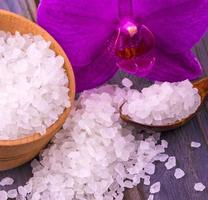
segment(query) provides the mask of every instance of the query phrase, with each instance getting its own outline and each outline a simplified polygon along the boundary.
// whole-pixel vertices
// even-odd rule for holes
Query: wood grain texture
[[[24,16],[34,21],[35,21],[36,17],[36,4],[34,0],[0,0],[0,8],[3,9],[11,11]]]
[[[6,140],[0,141],[0,170],[3,170],[13,168],[25,163],[33,158],[39,153],[41,149],[47,145],[47,144],[55,134],[62,126],[68,116],[71,109],[66,107],[63,112],[59,117],[57,121],[49,127],[47,129],[45,135],[40,135],[39,133],[35,133],[30,136],[15,140]],[[73,72],[72,67],[68,59],[63,50],[53,37],[39,26],[31,21],[23,17],[7,11],[0,10],[0,30],[7,31],[14,33],[18,31],[23,34],[26,33],[31,33],[35,35],[40,35],[46,40],[52,41],[50,47],[57,55],[61,55],[64,59],[65,63],[63,67],[64,67],[67,76],[69,81],[68,87],[69,89],[69,98],[72,105],[75,97],[75,81]]]
[[[176,180],[173,175],[175,170],[166,170],[163,164],[157,162],[156,173],[151,178],[152,183],[159,181],[161,182],[161,191],[157,194],[155,196],[154,200],[208,200],[208,189],[202,192],[195,192],[193,188],[195,182],[201,182],[208,187],[208,101],[206,100],[197,116],[184,126],[173,131],[166,132],[162,137],[169,142],[169,147],[167,151],[169,155],[177,156],[177,166],[184,170],[187,174],[182,179]],[[3,172],[0,172],[0,179],[6,176],[10,176],[16,179],[15,185],[12,188],[25,183],[31,176],[31,169],[29,163],[16,169]],[[203,40],[198,44],[194,50],[202,65],[204,70],[204,74],[208,75],[208,34],[206,34]],[[130,190],[126,190],[124,200],[146,200],[148,197],[148,193],[149,187],[141,185]],[[130,76],[119,71],[114,78],[109,83],[120,83],[123,77],[129,76],[133,81],[138,89],[148,86],[150,82],[145,80]],[[202,146],[198,149],[194,149],[190,147],[191,141],[201,142]]]

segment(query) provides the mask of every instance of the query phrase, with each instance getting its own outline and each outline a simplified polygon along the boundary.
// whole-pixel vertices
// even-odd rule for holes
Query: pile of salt
[[[26,136],[35,132],[45,133],[46,129],[56,121],[65,108],[70,106],[70,102],[68,96],[69,89],[67,88],[68,80],[63,68],[64,60],[60,55],[56,56],[54,51],[50,49],[50,42],[45,41],[41,36],[34,36],[31,34],[26,34],[22,35],[17,32],[13,35],[2,31],[0,31],[0,91],[0,140],[11,139],[15,139]]]
[[[190,81],[186,80],[185,81],[174,83],[165,82],[163,83],[157,83],[147,88],[145,88],[140,92],[134,89],[127,90],[128,91],[125,103],[122,108],[122,114],[127,115],[134,121],[142,124],[153,125],[165,125],[172,124],[181,119],[185,118],[196,111],[201,101],[200,96],[197,89],[193,87]],[[130,84],[125,82],[124,86],[129,86]]]

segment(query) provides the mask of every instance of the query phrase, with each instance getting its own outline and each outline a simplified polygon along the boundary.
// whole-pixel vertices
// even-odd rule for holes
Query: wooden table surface
[[[182,179],[176,180],[173,175],[175,170],[166,170],[163,164],[157,163],[156,172],[151,178],[152,183],[159,181],[161,182],[161,191],[157,194],[155,196],[154,200],[208,200],[208,102],[207,99],[201,110],[193,120],[184,126],[176,130],[162,133],[162,137],[169,142],[169,146],[166,152],[170,155],[176,156],[177,160],[177,166],[184,170],[186,174]],[[0,0],[0,8],[9,10],[23,15],[33,20],[35,19],[35,4],[33,0]],[[0,172],[0,179],[6,176],[14,177],[16,183],[10,187],[2,188],[0,186],[0,190],[5,189],[17,188],[17,186],[25,184],[32,175],[31,170],[30,163],[27,164],[12,170]],[[208,34],[206,34],[199,44],[193,49],[199,59],[204,69],[204,76],[208,74]],[[129,190],[126,190],[125,195],[125,200],[146,200],[148,197],[148,187],[140,184],[139,186]],[[131,77],[138,89],[150,84],[147,81],[133,77]],[[202,182],[207,188],[202,192],[196,192],[193,188],[195,182]],[[121,78],[127,75],[119,71],[114,78],[109,82],[114,83],[120,83]],[[191,141],[196,141],[202,144],[201,148],[195,149],[190,147]]]

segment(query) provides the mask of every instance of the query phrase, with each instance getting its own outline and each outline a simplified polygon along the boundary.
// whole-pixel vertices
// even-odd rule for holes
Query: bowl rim
[[[71,104],[69,108],[65,108],[62,114],[60,114],[58,120],[55,121],[51,126],[46,129],[46,133],[42,135],[39,133],[32,133],[31,135],[9,140],[0,140],[0,148],[5,147],[13,146],[17,146],[31,143],[36,142],[46,137],[52,133],[55,130],[59,129],[58,123],[60,119],[61,120],[65,121],[73,105],[75,97],[75,89],[76,91],[75,82],[75,78],[73,69],[71,64],[64,50],[63,49],[52,35],[48,33],[45,29],[40,26],[32,21],[22,16],[12,12],[5,10],[0,9],[0,15],[11,16],[15,18],[20,21],[30,24],[30,26],[35,27],[35,28],[40,30],[39,36],[40,35],[46,40],[43,35],[43,34],[47,35],[49,41],[53,44],[60,50],[62,58],[63,56],[64,58],[64,63],[65,69],[69,83],[68,84],[69,92],[68,96],[70,99],[70,104]]]

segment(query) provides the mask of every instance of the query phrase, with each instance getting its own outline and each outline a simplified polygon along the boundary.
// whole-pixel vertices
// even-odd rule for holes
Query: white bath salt
[[[206,187],[200,182],[199,183],[195,183],[194,188],[197,192],[198,191],[202,192]]]
[[[159,162],[164,162],[170,157],[166,154],[158,154],[155,158],[155,159],[161,161]]]
[[[197,142],[193,142],[195,141],[191,142],[191,147],[195,148],[199,148],[201,145],[201,143]]]
[[[63,68],[64,60],[60,55],[55,55],[55,53],[50,47],[50,42],[46,41],[40,36],[34,36],[31,34],[22,35],[17,32],[13,35],[10,33],[1,32],[0,37],[0,92],[0,111],[1,109],[0,118],[0,140],[11,139],[15,139],[26,136],[35,132],[45,133],[46,129],[56,121],[65,108],[70,106],[68,95],[69,90],[67,86],[68,82],[67,76]]]
[[[10,177],[7,177],[3,178],[0,182],[0,186],[5,186],[12,185],[14,183],[14,179]]]
[[[154,200],[154,195],[151,194],[151,196],[150,194],[147,200]]]
[[[153,125],[166,125],[175,123],[175,122],[184,118],[195,112],[200,104],[201,100],[200,96],[197,89],[193,87],[192,83],[186,79],[185,81],[173,83],[166,82],[162,83],[158,83],[154,84],[147,88],[143,88],[141,92],[133,89],[128,91],[126,101],[122,108],[122,114],[127,115],[134,121],[142,124]]]
[[[133,179],[133,184],[136,185],[140,183],[141,182],[141,178],[138,174],[138,176],[134,176]]]
[[[1,191],[0,189],[0,200],[7,200],[8,199],[7,192],[3,190]]]
[[[161,139],[161,144],[164,148],[168,148],[168,142],[167,141],[163,139],[162,141]]]
[[[125,87],[129,88],[133,85],[132,81],[127,78],[124,78],[122,81],[122,85]]]
[[[176,165],[176,158],[173,156],[171,156],[167,159],[169,160],[165,163],[165,166],[168,170],[174,168]]]
[[[175,178],[178,179],[183,178],[181,177],[185,176],[185,174],[183,170],[179,168],[176,168],[174,174]]]
[[[12,189],[7,192],[8,198],[9,198],[13,199],[16,198],[18,194],[16,189]]]
[[[150,185],[150,176],[144,176],[144,185]]]
[[[151,163],[150,163],[145,167],[145,171],[146,173],[151,175],[155,173],[155,164]]]
[[[149,150],[150,146],[150,143],[146,141],[141,141],[140,144],[139,148],[141,149],[139,150]]]
[[[18,192],[21,196],[22,197],[26,197],[28,192],[27,191],[25,187],[21,186],[18,187]]]
[[[60,132],[54,138],[51,145],[41,154],[39,165],[37,160],[33,163],[32,168],[33,176],[28,183],[32,186],[32,190],[28,199],[42,200],[51,199],[49,200],[65,199],[70,200],[74,199],[81,200],[93,200],[91,199],[102,200],[112,199],[123,200],[124,187],[131,188],[137,185],[142,179],[149,183],[150,176],[146,172],[153,174],[155,166],[151,164],[155,161],[157,156],[165,152],[165,147],[161,145],[159,138],[159,134],[154,135],[154,132],[144,133],[144,137],[141,136],[142,131],[135,130],[135,128],[122,122],[119,115],[119,107],[125,100],[128,90],[125,88],[122,89],[117,86],[106,85],[97,89],[90,90],[82,93],[76,103],[76,106]],[[131,133],[137,133],[137,140]],[[117,99],[121,99],[118,103]]]
[[[24,188],[27,192],[28,194],[32,192],[32,184],[30,182],[28,183],[24,186]]]
[[[16,200],[27,200],[27,198],[20,195],[19,194],[16,198]]]
[[[151,185],[150,189],[150,193],[154,194],[159,192],[160,190],[161,185],[160,182],[158,182],[154,183],[153,185]]]

